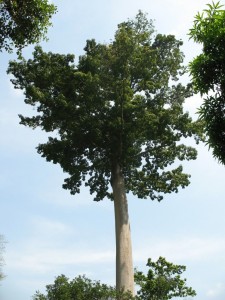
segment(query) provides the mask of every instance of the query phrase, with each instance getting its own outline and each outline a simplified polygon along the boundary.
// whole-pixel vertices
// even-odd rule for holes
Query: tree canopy
[[[82,180],[89,187],[91,194],[95,193],[95,200],[101,200],[106,197],[112,198],[109,186],[112,179],[112,169],[118,161],[125,179],[127,193],[131,191],[140,198],[162,199],[162,193],[177,192],[179,187],[186,187],[189,183],[189,175],[183,173],[181,165],[173,169],[168,167],[173,164],[175,160],[196,159],[196,150],[181,143],[183,137],[190,137],[196,133],[196,125],[191,119],[187,112],[183,112],[183,104],[186,98],[193,94],[190,85],[184,86],[178,82],[178,76],[184,73],[184,69],[182,65],[183,55],[180,49],[182,42],[169,35],[154,34],[154,27],[140,11],[135,20],[130,20],[119,25],[115,35],[115,40],[108,44],[101,44],[89,39],[84,49],[86,53],[79,57],[79,63],[75,66],[73,54],[64,55],[44,52],[40,47],[36,47],[33,59],[11,62],[8,71],[16,77],[12,81],[15,87],[23,89],[26,97],[25,102],[37,108],[37,115],[30,117],[21,116],[21,124],[35,128],[39,126],[47,132],[58,133],[50,137],[47,143],[38,145],[38,152],[49,161],[60,164],[69,177],[65,181],[63,187],[70,190],[72,194],[79,193]]]
[[[50,20],[52,16],[56,11],[56,7],[47,0],[0,0],[0,52],[4,49],[9,52],[10,52],[15,48],[20,52],[22,48],[30,44],[38,43],[41,39],[46,37],[47,28],[51,24]]]
[[[219,2],[206,5],[209,7],[202,12],[196,15],[193,26],[190,31],[190,37],[196,42],[202,45],[202,53],[194,58],[190,65],[190,71],[195,90],[204,96],[203,104],[200,108],[199,113],[200,119],[203,121],[207,144],[212,148],[213,154],[221,163],[225,164],[225,54],[224,50],[225,38],[225,33],[224,29],[225,23],[225,10],[221,9],[223,7]]]

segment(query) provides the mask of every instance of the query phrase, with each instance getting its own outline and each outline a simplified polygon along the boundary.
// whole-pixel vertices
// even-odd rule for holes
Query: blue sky
[[[18,114],[26,114],[31,111],[23,102],[23,93],[13,89],[6,72],[9,59],[15,56],[1,53],[0,58],[0,131],[1,135],[0,144],[1,153],[0,158],[0,234],[4,235],[7,242],[4,256],[6,264],[3,269],[7,276],[0,286],[0,300],[29,300],[36,290],[44,291],[45,285],[51,283],[57,275],[64,274],[71,278],[83,273],[91,278],[115,285],[115,247],[113,203],[107,200],[97,203],[93,202],[87,188],[74,197],[60,187],[65,176],[59,166],[48,163],[36,153],[35,147],[46,139],[46,135],[38,130],[33,131],[20,125]],[[187,266],[186,276],[189,285],[197,290],[197,300],[225,300],[225,294],[225,225],[224,176],[225,168],[217,163],[204,145],[198,145],[199,156],[196,161],[184,163],[185,170],[191,174],[191,185],[177,194],[166,195],[161,203],[138,199],[128,194],[133,246],[134,266],[146,271],[145,266],[148,256],[156,260],[160,255],[166,257],[169,261]],[[81,54],[87,38],[94,38],[99,42],[110,42],[119,23],[135,16],[139,8],[148,13],[150,18],[155,20],[155,26],[158,33],[173,34],[184,40],[183,49],[187,62],[200,52],[200,47],[189,41],[187,35],[195,14],[205,8],[208,1],[198,0],[160,0],[156,1],[138,0],[79,1],[69,0],[61,1],[57,0],[58,12],[53,19],[53,26],[48,33],[49,41],[42,43],[44,50],[62,53],[74,53],[77,57]],[[195,117],[196,108],[201,104],[199,95],[187,100],[185,107]],[[23,51],[26,57],[31,57],[33,47],[29,47]]]

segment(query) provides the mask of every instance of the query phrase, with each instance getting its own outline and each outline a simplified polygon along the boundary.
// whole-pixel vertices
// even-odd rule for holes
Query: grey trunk
[[[125,189],[124,178],[119,165],[118,164],[113,168],[112,175],[112,184],[114,204],[115,218],[116,247],[116,286],[117,290],[123,289],[127,291],[129,290],[134,295],[134,277],[133,268],[132,249],[130,227],[128,210],[128,206]]]

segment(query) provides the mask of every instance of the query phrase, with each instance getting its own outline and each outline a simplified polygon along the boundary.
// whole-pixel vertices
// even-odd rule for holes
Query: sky
[[[63,274],[72,279],[81,273],[92,279],[115,285],[115,243],[113,203],[107,200],[97,203],[93,201],[88,189],[82,188],[80,195],[72,196],[61,187],[65,176],[59,166],[46,162],[36,151],[36,145],[47,140],[47,135],[38,129],[34,131],[19,124],[18,114],[27,114],[31,109],[24,104],[23,92],[14,89],[6,72],[8,61],[14,59],[15,55],[2,52],[0,56],[0,152],[0,234],[4,235],[6,242],[4,256],[5,261],[4,272],[6,276],[0,287],[0,300],[29,300],[36,290],[45,291],[45,286],[53,282],[56,276]],[[164,200],[160,203],[149,200],[138,199],[129,193],[128,197],[133,247],[134,266],[145,272],[147,259],[151,257],[154,261],[163,255],[168,261],[187,266],[184,276],[187,280],[187,284],[195,289],[197,293],[196,300],[225,300],[225,219],[224,178],[225,168],[216,161],[206,146],[201,144],[197,146],[199,155],[197,160],[183,163],[185,171],[191,175],[191,185],[175,194],[165,195]],[[206,8],[207,0],[138,0],[92,0],[67,0],[63,1],[55,0],[58,10],[52,21],[53,25],[48,32],[49,41],[41,44],[44,50],[63,54],[72,53],[78,58],[82,53],[87,39],[94,38],[99,42],[106,43],[113,39],[117,24],[135,16],[140,9],[147,13],[154,22],[157,33],[172,34],[184,41],[183,49],[186,64],[201,51],[201,47],[189,40],[187,34],[192,25],[195,14]],[[196,119],[196,112],[202,101],[199,95],[186,100],[185,108]],[[32,57],[33,45],[24,50],[24,57]],[[186,142],[193,144],[192,140]]]

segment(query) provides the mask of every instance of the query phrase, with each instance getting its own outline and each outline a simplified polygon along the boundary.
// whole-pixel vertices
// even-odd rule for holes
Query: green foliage
[[[135,276],[135,281],[140,288],[137,293],[140,300],[166,300],[171,299],[175,297],[179,297],[196,296],[196,292],[190,287],[186,287],[186,279],[182,279],[181,275],[186,269],[186,267],[181,265],[175,265],[166,261],[166,258],[160,257],[155,263],[149,258],[147,265],[150,268],[146,276],[141,272],[136,271]]]
[[[112,180],[112,170],[119,164],[125,180],[127,192],[132,192],[140,198],[148,198],[161,200],[163,193],[177,192],[179,187],[185,188],[189,183],[189,175],[184,173],[181,165],[172,168],[172,164],[178,160],[190,160],[196,158],[196,150],[181,143],[182,138],[197,136],[197,127],[188,114],[183,111],[183,104],[186,98],[192,95],[191,85],[183,86],[177,79],[186,71],[182,64],[184,56],[180,50],[181,42],[171,35],[155,34],[152,22],[147,19],[145,14],[139,12],[135,19],[119,24],[113,41],[108,44],[100,44],[93,40],[88,40],[84,49],[86,53],[79,58],[79,63],[75,65],[73,55],[63,55],[44,52],[40,47],[36,47],[33,59],[11,62],[8,71],[14,75],[13,83],[15,87],[24,90],[26,103],[31,105],[37,110],[37,114],[32,117],[21,116],[21,124],[34,128],[39,127],[48,132],[54,132],[46,144],[40,144],[37,148],[39,153],[49,161],[60,164],[64,172],[69,174],[63,185],[64,189],[69,189],[72,194],[79,193],[83,181],[89,187],[91,194],[95,193],[95,200],[99,201],[106,197],[111,199],[112,195],[109,187]]]
[[[63,275],[57,277],[54,283],[46,286],[46,295],[38,292],[33,296],[33,300],[136,300],[167,300],[176,297],[182,297],[195,296],[196,292],[190,287],[186,287],[186,279],[181,279],[181,274],[186,270],[186,266],[177,265],[167,262],[165,258],[160,257],[155,263],[149,258],[147,265],[149,268],[147,275],[145,275],[141,272],[137,271],[135,273],[135,281],[138,287],[137,295],[133,297],[130,293],[119,291],[112,287],[102,284],[98,281],[92,281],[84,276],[79,276],[72,280],[70,280]]]
[[[84,276],[79,276],[74,279],[70,281],[68,278],[63,275],[56,278],[54,283],[46,286],[47,295],[38,292],[33,296],[33,300],[107,300],[112,299],[125,300],[129,300],[134,298],[128,293],[116,292],[115,288],[102,284],[98,281],[92,281]]]
[[[225,10],[220,9],[223,7],[219,2],[217,3],[208,4],[208,9],[204,10],[202,14],[198,13],[195,19],[193,27],[190,31],[190,37],[196,42],[202,44],[202,53],[195,58],[193,60],[190,64],[190,70],[195,89],[196,91],[201,93],[201,95],[207,94],[199,111],[200,119],[204,125],[204,130],[207,137],[207,144],[212,148],[214,157],[216,157],[221,163],[225,164],[225,117],[224,113],[225,109],[225,54],[224,50],[225,38]]]
[[[0,52],[4,49],[9,52],[11,52],[15,46],[19,54],[22,48],[30,44],[38,43],[42,38],[45,38],[48,26],[51,25],[50,20],[52,16],[56,11],[56,7],[52,4],[48,4],[48,0],[0,0]]]

